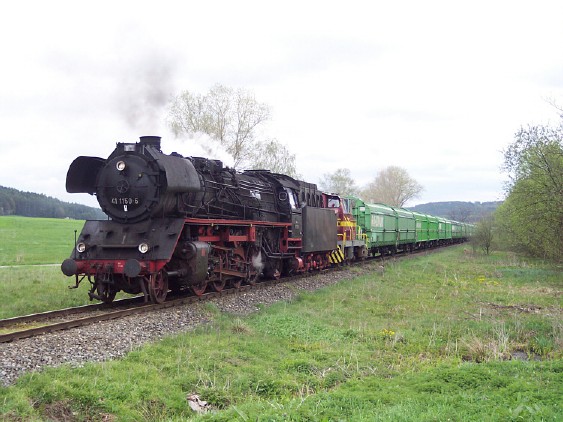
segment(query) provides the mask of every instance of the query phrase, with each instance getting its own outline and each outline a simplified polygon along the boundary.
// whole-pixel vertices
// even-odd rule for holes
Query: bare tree
[[[265,104],[257,102],[252,93],[242,89],[236,90],[219,84],[211,88],[207,94],[203,95],[185,91],[174,99],[169,109],[168,124],[176,135],[185,134],[189,136],[199,133],[207,134],[233,158],[234,167],[238,169],[251,160],[252,152],[255,147],[257,131],[260,125],[270,118],[270,108]],[[210,145],[204,145],[209,152]]]
[[[405,203],[411,199],[418,197],[423,190],[423,186],[418,183],[417,181],[410,177],[405,169],[395,166],[390,166],[378,172],[378,173],[372,182],[370,182],[361,194],[367,202],[379,202],[393,206],[402,207]]]
[[[325,173],[321,178],[319,184],[320,188],[326,192],[335,193],[345,196],[353,196],[358,195],[359,189],[351,176],[350,170],[346,168],[341,168],[332,173]]]
[[[452,220],[460,222],[469,222],[472,211],[472,207],[468,204],[461,204],[456,207],[451,209],[448,216]]]
[[[295,162],[295,154],[291,154],[285,145],[274,139],[261,142],[257,142],[255,150],[252,153],[252,161],[249,167],[251,169],[262,169],[269,170],[274,173],[281,173],[296,178],[302,177],[297,172]]]

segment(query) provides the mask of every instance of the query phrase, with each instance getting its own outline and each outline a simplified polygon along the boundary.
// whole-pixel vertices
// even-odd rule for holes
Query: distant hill
[[[13,215],[29,217],[59,218],[86,219],[107,219],[107,216],[100,209],[79,204],[64,202],[46,195],[20,191],[12,188],[0,186],[0,215]]]
[[[20,191],[12,188],[0,186],[0,215],[13,215],[30,217],[88,219],[108,219],[101,209],[78,204],[64,202],[46,195]],[[464,222],[477,222],[484,216],[491,214],[503,202],[470,202],[452,201],[450,202],[437,202],[417,205],[408,209],[414,211]]]
[[[484,217],[493,213],[502,202],[503,201],[483,202],[473,202],[452,201],[448,202],[437,202],[417,205],[413,207],[409,207],[410,210],[463,222],[476,222]]]

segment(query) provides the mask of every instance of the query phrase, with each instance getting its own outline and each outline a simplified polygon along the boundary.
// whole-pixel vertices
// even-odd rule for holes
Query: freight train
[[[160,136],[144,136],[136,143],[118,143],[109,158],[81,156],[73,161],[67,173],[66,188],[69,193],[93,193],[109,219],[86,221],[70,257],[61,264],[64,275],[75,277],[75,289],[85,278],[90,282],[89,298],[110,303],[119,291],[144,295],[146,301],[163,303],[169,291],[178,292],[187,290],[201,296],[206,290],[222,291],[226,286],[238,288],[243,284],[254,284],[260,280],[317,270],[378,254],[386,254],[463,241],[471,235],[472,226],[378,204],[368,204],[359,199],[319,191],[316,185],[265,170],[236,171],[223,165],[221,161],[198,157],[185,157],[177,153],[162,153]]]

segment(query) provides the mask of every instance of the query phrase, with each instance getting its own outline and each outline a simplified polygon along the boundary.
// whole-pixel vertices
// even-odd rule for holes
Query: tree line
[[[0,215],[15,215],[29,217],[52,218],[91,219],[104,219],[108,217],[100,209],[73,203],[67,203],[45,195],[36,193],[24,192],[11,188],[0,186]]]

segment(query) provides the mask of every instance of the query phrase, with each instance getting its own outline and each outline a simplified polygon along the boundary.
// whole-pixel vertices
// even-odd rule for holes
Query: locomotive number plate
[[[139,198],[122,198],[114,197],[111,199],[111,203],[115,205],[138,205],[139,203]]]

